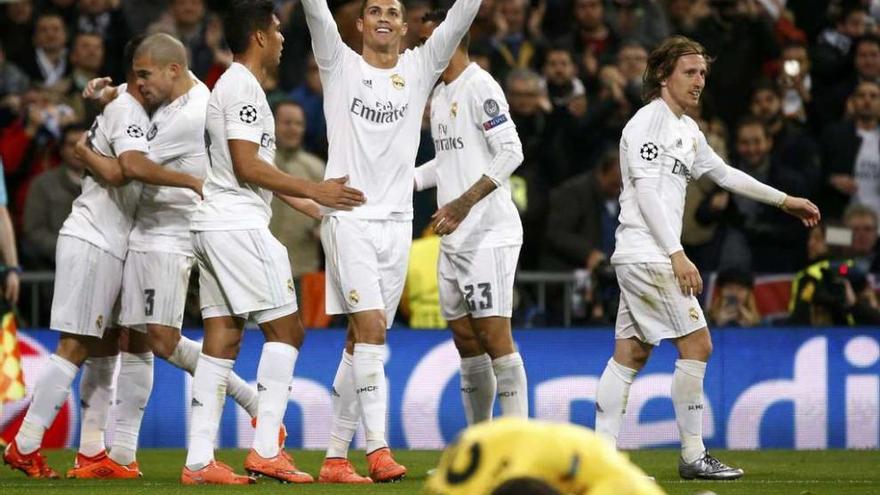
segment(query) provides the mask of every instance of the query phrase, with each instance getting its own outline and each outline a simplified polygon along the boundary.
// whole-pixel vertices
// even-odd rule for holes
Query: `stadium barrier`
[[[715,352],[707,371],[704,433],[708,447],[740,449],[781,448],[791,449],[870,448],[880,447],[880,329],[794,329],[759,328],[746,330],[724,329],[714,330]],[[386,363],[390,399],[388,433],[393,448],[440,449],[466,425],[459,395],[458,356],[447,332],[394,329],[389,334],[389,352]],[[526,365],[532,416],[543,418],[594,426],[594,397],[599,377],[612,351],[612,330],[533,329],[514,332]],[[331,385],[344,341],[344,332],[339,330],[310,331],[297,364],[286,424],[291,448],[324,449],[330,428]],[[673,345],[662,344],[633,385],[620,439],[623,448],[667,447],[676,445],[678,436],[669,393],[676,354]],[[184,447],[188,429],[190,376],[157,359],[153,394],[146,410],[141,439],[141,447]],[[37,330],[20,332],[25,375],[29,393],[58,338],[57,332]],[[245,412],[229,403],[223,412],[219,443],[223,447],[248,447],[254,434]],[[75,445],[78,439],[76,396],[65,405],[47,440],[46,446]],[[248,331],[235,369],[245,380],[254,381],[262,342],[260,334]],[[0,421],[0,431],[7,440],[21,421],[28,402],[7,403]],[[201,331],[186,331],[190,338],[201,339]],[[363,435],[359,431],[354,445],[364,446]]]

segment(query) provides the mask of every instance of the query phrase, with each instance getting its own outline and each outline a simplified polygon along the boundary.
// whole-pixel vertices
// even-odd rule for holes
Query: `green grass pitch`
[[[714,451],[722,461],[745,468],[746,477],[736,482],[703,482],[683,481],[678,478],[676,464],[677,452],[669,450],[648,450],[630,453],[631,458],[648,473],[654,476],[669,495],[691,495],[707,490],[720,495],[758,495],[769,494],[820,495],[880,495],[880,451],[789,451],[769,450],[753,452]],[[139,463],[146,476],[139,480],[125,481],[57,480],[30,480],[4,466],[0,470],[0,495],[25,494],[48,495],[142,494],[147,495],[221,493],[278,494],[286,492],[300,494],[345,494],[368,495],[419,494],[428,469],[436,464],[440,452],[396,450],[395,457],[408,467],[410,475],[400,483],[352,487],[336,485],[284,485],[263,478],[255,486],[237,487],[182,487],[178,480],[185,454],[183,450],[146,449],[139,452]],[[315,451],[291,451],[300,468],[316,475],[324,453]],[[62,474],[72,465],[73,451],[46,451],[51,465]],[[217,457],[242,472],[241,468],[246,452],[242,450],[222,450]],[[360,473],[366,472],[363,453],[353,453],[352,457]]]

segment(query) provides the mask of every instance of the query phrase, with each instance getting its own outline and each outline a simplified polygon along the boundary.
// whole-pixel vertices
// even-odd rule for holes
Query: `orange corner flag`
[[[21,355],[17,338],[17,328],[14,313],[8,312],[3,316],[0,328],[0,403],[22,399],[26,395],[21,363]]]

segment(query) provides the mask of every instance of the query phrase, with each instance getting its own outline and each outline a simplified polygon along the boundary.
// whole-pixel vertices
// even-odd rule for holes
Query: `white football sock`
[[[355,388],[352,366],[352,356],[344,350],[335,376],[331,393],[333,409],[333,421],[331,426],[329,443],[326,455],[327,458],[347,458],[348,449],[355,434],[360,418],[360,410]]]
[[[492,363],[497,383],[497,394],[501,408],[502,416],[523,417],[528,417],[528,395],[527,380],[523,361],[518,351],[495,359]]]
[[[151,352],[136,354],[121,352],[120,369],[117,383],[115,427],[112,444],[109,455],[112,460],[122,465],[127,466],[135,460],[140,428],[146,405],[150,397],[153,385],[153,372],[154,358]]]
[[[688,463],[693,462],[700,458],[705,450],[702,435],[703,403],[703,384],[707,363],[695,360],[677,359],[671,389],[671,393],[681,440],[681,455],[684,461]]]
[[[21,453],[28,454],[40,448],[45,430],[51,425],[59,411],[69,396],[72,382],[78,370],[76,365],[53,353],[50,357],[46,368],[35,386],[33,396],[22,426],[16,436],[15,441]]]
[[[186,466],[193,471],[203,468],[213,460],[214,456],[213,451],[223,406],[225,400],[228,377],[234,365],[233,360],[212,357],[201,353],[192,383],[192,392],[190,426],[190,435],[186,462]]]
[[[231,397],[253,418],[257,415],[258,396],[255,388],[242,379],[233,372],[228,377],[227,393]],[[196,368],[201,350],[201,344],[185,337],[181,335],[180,339],[171,356],[168,357],[168,362],[186,371],[192,375]]]
[[[294,369],[298,354],[298,350],[291,345],[279,342],[267,342],[263,346],[257,372],[257,391],[259,398],[256,429],[253,444],[254,449],[262,458],[272,458],[278,455],[279,450],[278,435],[289,402],[289,398]]]
[[[495,394],[497,385],[491,357],[485,353],[478,356],[461,358],[460,369],[460,376],[461,386],[460,391],[468,425],[492,419]]]
[[[112,400],[114,396],[113,383],[113,377],[118,359],[118,355],[87,358],[82,367],[82,373],[79,385],[81,424],[79,446],[79,453],[89,457],[93,457],[106,450],[105,433],[107,420]]]
[[[636,376],[638,371],[621,365],[611,358],[608,362],[600,378],[597,389],[596,406],[596,433],[610,441],[616,448],[621,423],[626,407],[631,386]]]
[[[386,422],[388,395],[383,358],[385,354],[385,345],[378,345],[357,343],[354,347],[352,366],[356,394],[365,428],[367,454],[386,446]]]

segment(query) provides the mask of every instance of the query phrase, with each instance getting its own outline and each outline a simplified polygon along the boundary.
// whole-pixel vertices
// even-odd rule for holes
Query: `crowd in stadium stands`
[[[649,52],[669,35],[682,34],[701,42],[714,57],[699,115],[694,115],[713,148],[730,164],[775,187],[814,200],[822,210],[824,226],[811,232],[779,210],[726,192],[704,178],[689,183],[682,244],[703,273],[721,273],[707,312],[715,324],[749,326],[762,322],[752,292],[755,274],[794,273],[791,321],[804,324],[875,323],[880,312],[868,273],[880,271],[877,237],[880,196],[880,2],[872,0],[484,0],[471,30],[470,55],[503,85],[523,145],[524,161],[513,177],[514,196],[526,233],[519,264],[522,270],[565,271],[587,269],[596,274],[588,288],[583,322],[607,322],[614,317],[614,292],[601,275],[614,246],[620,179],[616,151],[622,127],[641,105],[641,83]],[[233,58],[224,45],[222,27],[223,0],[0,0],[0,157],[8,191],[8,203],[24,270],[52,270],[58,230],[78,192],[82,164],[71,150],[99,109],[80,95],[87,80],[104,74],[122,82],[121,50],[132,32],[168,32],[188,47],[193,72],[211,88]],[[301,6],[294,0],[276,0],[286,42],[279,71],[267,79],[265,90],[276,111],[278,166],[292,174],[320,180],[327,151],[322,90]],[[316,223],[288,209],[279,209],[271,228],[288,246],[297,277],[322,270]],[[361,45],[355,23],[361,0],[329,0],[344,40],[355,49]],[[447,7],[451,0],[408,0],[409,47],[417,46],[422,16],[433,7]],[[416,193],[415,233],[422,232],[437,206],[432,192]],[[426,120],[418,162],[432,158],[433,146]]]

